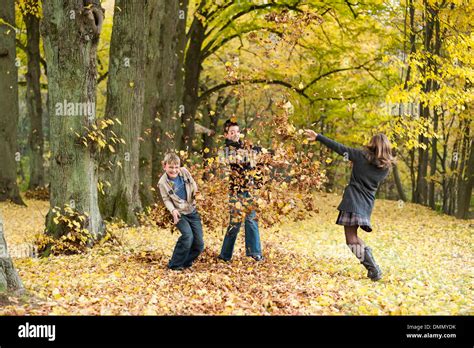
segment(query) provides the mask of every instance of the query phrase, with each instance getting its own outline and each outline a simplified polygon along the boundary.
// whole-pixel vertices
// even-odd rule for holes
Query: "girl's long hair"
[[[366,152],[366,157],[368,161],[379,168],[384,169],[390,169],[395,162],[395,158],[392,154],[391,144],[389,140],[385,134],[380,133],[373,136],[370,141],[369,144],[365,146]]]

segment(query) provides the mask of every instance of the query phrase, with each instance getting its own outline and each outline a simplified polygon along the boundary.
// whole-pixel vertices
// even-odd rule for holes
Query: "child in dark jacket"
[[[256,154],[261,152],[261,148],[244,143],[240,138],[240,130],[239,125],[231,120],[227,120],[224,125],[225,146],[223,156],[225,159],[225,163],[229,165],[230,173],[229,183],[230,221],[223,243],[219,258],[228,262],[232,257],[235,242],[242,223],[244,208],[251,207],[245,215],[245,223],[244,221],[245,233],[246,255],[251,257],[258,261],[263,260],[258,223],[256,219],[256,212],[251,208],[253,201],[251,190],[260,186],[262,177],[256,162]]]
[[[382,271],[375,261],[370,247],[366,246],[357,234],[358,226],[368,233],[372,231],[370,219],[374,204],[376,192],[381,181],[387,176],[394,161],[389,140],[384,134],[376,134],[364,149],[351,148],[343,145],[311,130],[305,130],[306,135],[310,141],[317,140],[344,157],[353,163],[352,171],[349,185],[345,188],[342,200],[338,207],[339,213],[336,223],[344,226],[346,243],[368,271],[368,277],[375,281],[381,279]]]

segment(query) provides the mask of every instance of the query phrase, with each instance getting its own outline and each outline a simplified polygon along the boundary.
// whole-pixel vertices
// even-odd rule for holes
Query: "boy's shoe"
[[[185,269],[185,267],[181,266],[177,266],[179,267],[167,267],[171,270],[176,271],[180,271]]]
[[[251,257],[256,261],[263,261],[264,259],[265,258],[261,255],[252,255]]]
[[[226,262],[229,262],[230,260],[231,259],[226,259],[220,255],[217,257],[217,258]]]

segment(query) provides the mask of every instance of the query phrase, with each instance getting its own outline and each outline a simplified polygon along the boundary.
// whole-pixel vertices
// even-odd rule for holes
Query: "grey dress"
[[[386,177],[389,173],[389,169],[382,169],[369,162],[366,157],[366,150],[348,147],[324,136],[318,133],[316,140],[322,143],[339,154],[344,156],[353,163],[350,181],[344,191],[343,198],[337,209],[341,211],[339,222],[347,221],[349,216],[343,213],[352,213],[350,221],[360,217],[361,224],[357,223],[352,223],[362,226],[367,225],[370,230],[370,218],[374,205],[375,195],[379,185]]]

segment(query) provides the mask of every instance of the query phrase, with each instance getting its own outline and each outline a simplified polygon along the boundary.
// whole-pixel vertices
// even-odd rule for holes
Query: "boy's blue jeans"
[[[243,205],[252,204],[252,200],[249,192],[246,191],[230,197],[230,223],[227,229],[220,255],[221,259],[230,260],[232,257],[233,251],[237,235],[240,229],[242,222],[242,212],[236,208],[235,203],[239,202]],[[250,213],[245,216],[245,236],[246,256],[253,256],[262,255],[259,232],[258,224],[255,219],[256,215],[255,211],[251,209]]]
[[[181,234],[177,242],[171,259],[168,265],[169,268],[190,267],[192,263],[204,249],[202,226],[200,216],[196,210],[192,213],[186,215],[182,213],[178,224],[176,225]]]

